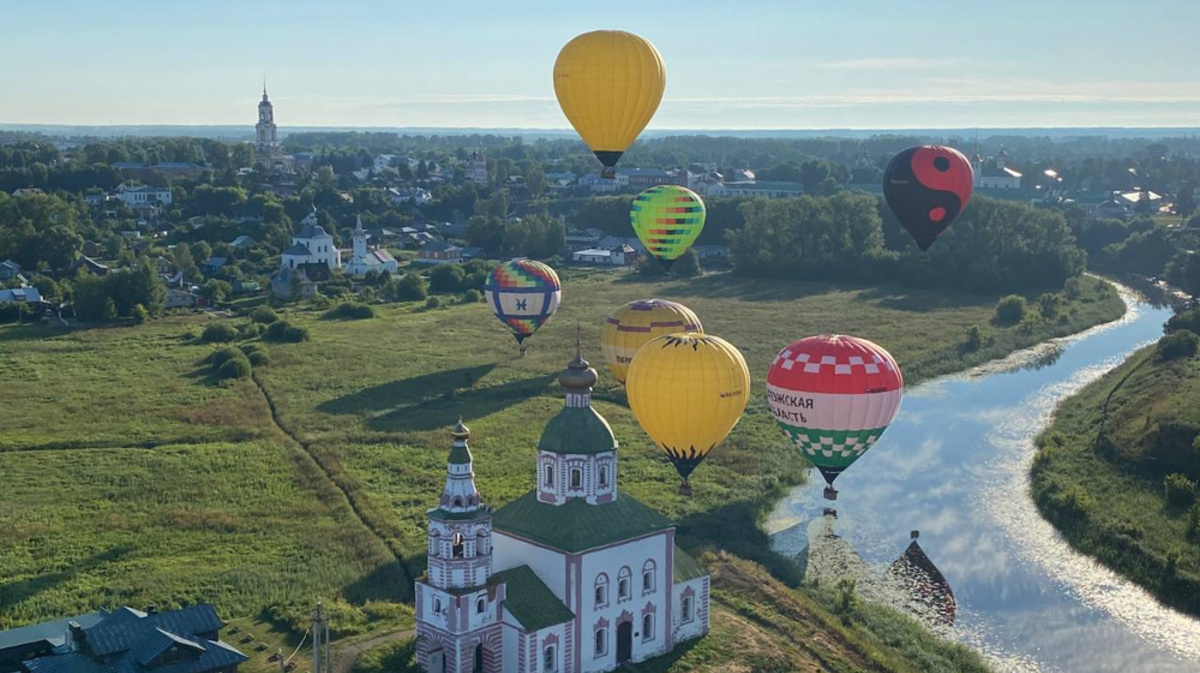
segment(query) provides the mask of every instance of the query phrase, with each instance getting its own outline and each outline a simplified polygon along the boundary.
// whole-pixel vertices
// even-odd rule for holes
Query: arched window
[[[656,567],[653,559],[648,559],[645,563],[642,570],[642,590],[644,594],[655,591],[655,581]]]
[[[544,482],[546,487],[554,487],[554,466],[551,464],[546,464],[545,469],[545,475]]]
[[[487,605],[485,599],[481,597],[477,601],[476,606],[476,610],[478,614],[482,614],[486,612]]]
[[[607,630],[604,628],[599,628],[595,630],[594,641],[594,648],[596,657],[604,656],[607,652]]]
[[[598,482],[599,486],[604,487],[608,485],[608,466],[599,466]]]
[[[602,573],[596,579],[594,595],[595,599],[595,606],[600,607],[608,604],[608,579],[607,575]]]
[[[582,488],[582,470],[576,468],[572,468],[570,474],[570,484],[571,488],[576,489]]]
[[[654,617],[653,613],[648,613],[643,615],[642,624],[642,637],[644,641],[649,641],[654,639]]]
[[[455,533],[452,539],[452,554],[453,558],[462,558],[464,555],[464,541],[461,533]]]
[[[556,654],[554,645],[548,645],[544,648],[543,655],[543,671],[546,673],[551,673],[556,670]]]
[[[691,596],[683,596],[682,601],[681,610],[683,623],[688,623],[692,622],[694,618],[693,609],[693,601]]]
[[[628,600],[631,596],[631,570],[627,567],[622,567],[619,572],[618,579],[618,601]]]
[[[461,497],[456,496],[453,500],[453,506],[457,508],[462,506],[462,501]]]
[[[433,611],[435,615],[440,615],[442,612],[442,605],[440,599],[435,597],[433,600]]]

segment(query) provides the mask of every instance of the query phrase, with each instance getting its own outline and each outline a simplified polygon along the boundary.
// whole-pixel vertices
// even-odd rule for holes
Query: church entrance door
[[[484,667],[484,652],[482,644],[479,644],[475,649],[474,658],[473,673],[483,673]]]
[[[617,635],[617,661],[618,665],[628,662],[631,658],[632,654],[632,621],[626,621],[618,626]]]

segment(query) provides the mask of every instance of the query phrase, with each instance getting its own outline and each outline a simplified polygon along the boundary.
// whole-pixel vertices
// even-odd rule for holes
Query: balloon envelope
[[[883,189],[887,203],[902,225],[913,237],[922,251],[926,251],[964,209],[971,195],[974,178],[973,169],[965,156],[953,148],[928,145],[906,149],[892,158],[885,170]]]
[[[565,115],[584,141],[606,167],[612,167],[650,121],[660,103],[665,85],[665,73],[661,57],[653,45],[645,39],[624,31],[603,30],[582,34],[572,40],[561,50],[554,67],[553,79],[556,96]]]
[[[879,438],[898,413],[902,398],[903,380],[901,372],[893,357],[882,347],[868,340],[845,335],[820,335],[799,340],[780,351],[770,367],[767,380],[767,399],[780,428],[820,471],[831,486],[838,475],[866,452]]]
[[[484,295],[495,316],[512,331],[519,343],[539,329],[557,311],[562,296],[560,279],[552,268],[540,262],[526,259],[515,259],[500,264],[491,271],[485,284]]]
[[[693,245],[704,227],[706,216],[705,205],[699,196],[687,188],[674,185],[661,185],[645,190],[635,198],[631,206],[631,222],[636,234],[650,254],[668,264],[679,258]]]
[[[625,383],[629,364],[639,349],[648,342],[658,337],[680,332],[704,332],[699,319],[691,309],[679,303],[660,299],[636,300],[624,305],[607,318],[601,333],[601,348],[610,369],[619,382]]]
[[[653,339],[637,351],[629,367],[626,389],[630,407],[640,425],[668,457],[684,480],[729,433],[740,419],[748,400],[750,377],[742,354],[729,343],[715,336],[693,333],[678,333]]]

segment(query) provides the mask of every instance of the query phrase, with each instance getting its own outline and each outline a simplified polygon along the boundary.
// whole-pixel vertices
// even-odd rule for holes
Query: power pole
[[[313,652],[313,673],[332,673],[332,659],[330,654],[329,637],[329,620],[324,611],[322,603],[318,602],[317,606],[312,616]]]

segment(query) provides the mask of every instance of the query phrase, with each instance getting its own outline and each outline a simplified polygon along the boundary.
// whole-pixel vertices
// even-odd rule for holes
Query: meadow
[[[619,273],[571,270],[564,274],[564,303],[558,314],[530,341],[526,358],[483,303],[449,303],[436,310],[413,304],[377,305],[374,319],[337,322],[310,305],[283,309],[286,320],[307,327],[312,338],[300,344],[269,344],[271,364],[254,368],[254,378],[216,382],[202,361],[213,348],[193,338],[214,318],[203,315],[174,316],[142,325],[66,330],[54,327],[0,326],[1,401],[11,411],[0,424],[0,529],[16,532],[0,548],[0,628],[116,604],[169,606],[210,600],[228,617],[302,626],[306,607],[321,597],[343,610],[348,636],[412,622],[400,607],[411,595],[411,579],[424,570],[424,514],[441,489],[450,426],[461,416],[471,428],[478,484],[487,502],[498,506],[532,487],[534,450],[541,429],[563,404],[555,377],[574,354],[577,332],[585,355],[602,374],[594,399],[621,443],[620,487],[680,522],[680,541],[691,549],[722,548],[763,564],[793,586],[799,571],[771,553],[757,522],[786,489],[805,480],[807,465],[786,447],[763,402],[763,378],[777,350],[799,337],[825,332],[851,333],[875,340],[896,355],[909,383],[952,372],[1121,315],[1123,304],[1105,283],[1081,278],[1055,318],[1032,317],[1012,328],[992,325],[996,297],[902,288],[749,281],[722,274],[681,281],[650,281]],[[693,476],[694,497],[676,494],[677,475],[635,424],[620,388],[601,363],[597,337],[604,317],[625,301],[656,296],[682,301],[698,312],[708,332],[727,338],[745,354],[755,383],[746,418]],[[966,343],[968,327],[979,326],[984,337],[977,348]]]
[[[1196,459],[1198,444],[1174,456],[1160,449],[1162,424],[1200,424],[1200,360],[1193,358],[1162,362],[1151,345],[1129,358],[1126,362],[1060,405],[1052,424],[1039,439],[1039,450],[1032,472],[1032,491],[1042,513],[1060,529],[1066,539],[1074,546],[1146,588],[1166,604],[1200,616],[1200,505],[1196,505],[1195,478],[1200,475],[1200,462]],[[1169,497],[1164,478],[1178,470],[1190,476],[1192,494]]]

